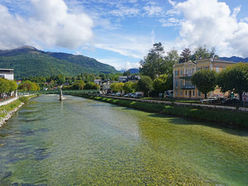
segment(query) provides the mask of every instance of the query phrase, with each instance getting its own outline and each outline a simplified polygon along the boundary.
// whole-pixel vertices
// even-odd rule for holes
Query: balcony
[[[191,78],[193,74],[184,74],[180,76],[180,79],[191,79]]]
[[[195,86],[193,85],[186,85],[184,86],[183,86],[180,88],[186,90],[195,89]]]

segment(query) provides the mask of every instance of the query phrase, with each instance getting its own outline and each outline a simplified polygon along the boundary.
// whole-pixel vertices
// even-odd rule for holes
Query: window
[[[187,91],[185,91],[185,96],[187,96]]]
[[[176,82],[176,89],[178,86],[178,80],[176,80],[175,84]]]
[[[216,72],[220,72],[220,68],[218,67],[216,67]]]
[[[201,93],[198,89],[198,96],[201,96]]]
[[[195,90],[193,90],[193,96],[195,96]]]

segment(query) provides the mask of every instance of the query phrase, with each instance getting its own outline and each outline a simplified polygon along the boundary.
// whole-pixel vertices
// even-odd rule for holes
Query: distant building
[[[119,82],[123,82],[124,83],[128,81],[128,77],[126,76],[119,76]]]
[[[0,78],[2,78],[10,80],[14,80],[14,69],[6,69],[0,68]]]
[[[94,82],[95,84],[100,85],[102,84],[102,80],[100,79],[95,79]]]
[[[173,67],[173,97],[178,98],[182,98],[199,99],[204,98],[204,94],[202,93],[192,84],[191,79],[192,75],[196,72],[202,69],[208,69],[213,70],[217,72],[219,72],[226,68],[227,66],[235,64],[234,62],[219,60],[215,60],[205,59],[203,60],[198,60],[194,62],[190,61],[188,62],[175,64]],[[220,97],[224,96],[224,92],[223,94],[218,87],[216,89],[208,94],[208,96],[220,96]]]

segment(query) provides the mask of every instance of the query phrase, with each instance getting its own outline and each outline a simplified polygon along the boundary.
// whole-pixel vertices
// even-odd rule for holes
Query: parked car
[[[164,97],[171,98],[173,97],[173,90],[167,90],[166,92],[165,90]]]
[[[213,103],[217,101],[217,98],[216,97],[212,97],[210,98],[201,100],[201,103],[205,103],[209,104]]]
[[[222,104],[229,105],[235,105],[240,103],[240,100],[236,98],[226,98],[228,99],[224,99],[222,102]]]

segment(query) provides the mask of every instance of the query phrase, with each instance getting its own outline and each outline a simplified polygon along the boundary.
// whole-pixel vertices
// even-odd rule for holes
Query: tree
[[[159,75],[164,74],[172,73],[173,67],[173,65],[179,61],[179,57],[177,53],[177,51],[173,50],[169,52],[168,52],[166,56],[164,56],[164,49],[161,43],[155,43],[152,48],[144,59],[140,61],[141,66],[140,71],[141,74],[144,75],[151,77],[153,79],[154,79],[159,76]]]
[[[242,96],[243,92],[248,92],[248,64],[240,63],[233,65],[228,67],[219,74],[217,79],[217,83],[220,87],[223,92],[230,91],[232,91],[238,94],[239,94],[240,101],[242,101]]]
[[[124,93],[130,93],[135,92],[135,83],[130,81],[129,81],[125,83],[124,84],[123,90],[126,92]]]
[[[97,84],[93,82],[87,82],[85,86],[85,89],[90,90],[96,90],[100,89],[100,86]]]
[[[191,50],[189,48],[185,48],[180,55],[181,56],[180,61],[180,63],[184,63],[189,61],[191,57]]]
[[[137,84],[139,90],[144,92],[145,97],[146,96],[149,96],[149,94],[153,89],[153,83],[152,79],[148,76],[141,76],[141,78],[138,82],[138,86]]]
[[[27,81],[23,81],[19,86],[18,89],[22,90],[23,91],[36,91],[40,90],[39,84],[38,86],[36,83],[35,83],[28,80],[25,80]]]
[[[159,76],[159,77],[154,80],[153,84],[154,90],[157,94],[165,92],[166,89],[167,91],[169,87],[168,86],[168,75],[166,74],[162,75]]]
[[[1,78],[0,79],[0,94],[7,93],[8,93],[10,89],[8,80]]]
[[[85,84],[83,80],[77,80],[73,83],[72,88],[75,90],[83,90],[85,86]]]
[[[16,91],[16,90],[18,87],[17,83],[15,83],[17,82],[12,80],[10,81],[9,82],[9,92],[11,92]]]
[[[124,83],[112,83],[110,86],[111,90],[114,92],[122,92],[124,87]]]
[[[164,53],[164,49],[161,43],[155,43],[153,46],[153,47],[149,52],[147,56],[142,60],[140,62],[141,66],[140,70],[141,74],[151,77],[153,79],[157,77],[157,75],[160,75],[161,73],[161,67],[163,62],[164,64],[164,60],[162,54]]]
[[[204,93],[205,97],[206,100],[207,96],[207,93],[214,90],[216,86],[216,72],[211,70],[205,69],[204,69],[197,72],[193,75],[191,79],[193,85],[194,84],[200,92]]]
[[[61,85],[65,83],[65,76],[61,74],[59,74],[56,78],[58,85]]]
[[[198,47],[192,56],[193,61],[194,60],[207,59],[208,59],[216,57],[215,52],[215,48],[212,48],[210,52],[206,47]]]

